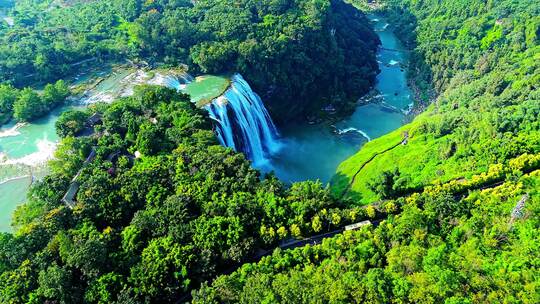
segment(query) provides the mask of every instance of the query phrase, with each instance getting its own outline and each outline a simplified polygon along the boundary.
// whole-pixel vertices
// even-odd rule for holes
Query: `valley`
[[[235,0],[199,0],[111,1],[46,0],[18,1],[0,0],[9,23],[0,21],[0,120],[15,119],[0,129],[0,302],[5,303],[398,303],[539,303],[540,297],[538,265],[540,240],[540,7],[532,0],[374,0]]]

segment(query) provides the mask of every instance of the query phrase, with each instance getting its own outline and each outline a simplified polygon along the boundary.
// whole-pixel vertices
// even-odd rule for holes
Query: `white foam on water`
[[[5,17],[3,18],[6,23],[10,26],[13,26],[14,24],[14,18],[10,17]]]
[[[414,103],[412,102],[408,104],[408,106],[407,110],[404,111],[404,114],[407,115],[411,113],[414,107]]]
[[[388,28],[389,24],[387,22],[382,28],[382,30],[386,30]]]
[[[368,100],[376,101],[381,99],[385,99],[385,97],[389,96],[386,94],[379,94],[374,96],[373,96]]]
[[[219,96],[215,101],[218,105],[223,106],[227,105],[228,101],[226,97],[222,95],[223,96]]]
[[[400,62],[399,61],[391,60],[389,63],[389,65],[394,66],[399,64]]]
[[[349,133],[357,133],[361,135],[369,141],[367,142],[371,141],[371,139],[367,133],[359,129],[352,127],[348,127],[350,128],[340,129],[336,129],[337,133],[337,134],[342,135]]]
[[[114,100],[114,96],[111,94],[107,92],[97,92],[99,93],[92,94],[86,97],[84,97],[79,101],[83,104],[88,105],[93,104],[99,102],[103,102],[110,103]]]
[[[0,131],[0,138],[11,137],[17,136],[21,134],[20,133],[19,129],[25,125],[25,123],[17,123],[16,125],[6,130],[2,131]]]
[[[399,109],[395,106],[388,103],[384,101],[381,104],[381,106],[385,108],[390,109],[396,112],[403,112],[403,111]]]
[[[143,84],[147,82],[148,81],[148,77],[149,75],[143,70],[137,70],[137,71],[127,76],[119,82],[121,86],[124,86],[120,89],[120,93],[119,96],[121,97],[125,97],[132,96],[134,93],[134,87],[137,85]]]
[[[56,149],[57,143],[50,141],[45,138],[37,141],[36,146],[37,144],[38,151],[17,159],[10,159],[3,155],[0,159],[0,165],[14,165],[21,164],[29,166],[36,166],[44,164],[49,160],[54,157],[54,153]]]
[[[142,83],[146,81],[147,81],[149,75],[143,70],[137,70],[135,73],[135,83]]]
[[[182,88],[182,84],[180,80],[176,77],[173,75],[164,75],[160,73],[157,73],[153,78],[146,82],[149,84],[164,86],[169,88],[173,88],[177,90],[181,90]]]

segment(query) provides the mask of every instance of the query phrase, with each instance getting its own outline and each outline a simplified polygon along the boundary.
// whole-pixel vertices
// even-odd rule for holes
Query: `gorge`
[[[279,132],[260,99],[241,75],[233,75],[231,87],[220,97],[212,98],[212,102],[204,106],[208,111],[211,118],[216,122],[216,133],[221,144],[244,153],[253,163],[254,167],[264,172],[274,172],[279,179],[287,183],[308,180],[319,180],[325,183],[329,182],[339,164],[352,155],[366,142],[381,136],[400,127],[404,123],[413,105],[411,94],[407,81],[405,69],[408,63],[408,55],[406,49],[392,31],[388,23],[382,16],[373,14],[368,16],[381,42],[381,46],[378,51],[377,58],[381,72],[377,75],[376,84],[367,100],[361,101],[352,115],[334,123],[311,124],[303,122],[282,125]],[[185,80],[169,76],[164,78],[161,84],[181,90],[185,89]]]
[[[319,180],[325,183],[329,182],[339,164],[355,153],[362,144],[387,133],[402,125],[412,104],[411,94],[407,86],[406,73],[402,67],[407,65],[407,54],[400,50],[404,48],[389,28],[387,23],[381,16],[369,15],[370,20],[382,43],[377,56],[380,70],[372,96],[365,105],[359,105],[351,116],[333,124],[325,123],[314,125],[302,123],[285,124],[279,132],[260,98],[240,74],[232,75],[229,87],[222,93],[221,84],[213,84],[210,78],[209,85],[203,84],[203,89],[195,92],[195,102],[204,97],[209,98],[211,102],[202,106],[208,111],[210,118],[216,122],[215,132],[220,143],[244,154],[253,162],[253,166],[264,172],[275,172],[276,176],[286,183],[307,180]],[[29,172],[37,178],[46,174],[45,161],[51,158],[57,139],[54,124],[64,107],[55,111],[48,116],[34,123],[19,126],[7,125],[0,128],[0,151],[6,159],[0,161],[0,166],[6,170],[0,181],[0,193],[3,218],[1,230],[9,230],[10,217],[15,207],[24,201],[26,193],[32,179]],[[83,98],[80,103],[86,105],[101,101],[111,101],[115,95],[124,95],[133,93],[125,83],[145,83],[162,85],[182,91],[189,90],[188,83],[195,83],[195,78],[185,73],[156,72],[155,76],[145,80],[145,74],[138,71],[121,70],[114,73],[104,81],[88,96]],[[220,96],[215,98],[210,91]]]
[[[540,9],[535,0],[234,0],[92,0],[42,0],[22,1],[0,0],[0,7],[12,3],[5,16],[13,17],[13,25],[0,22],[0,116],[25,121],[22,109],[41,108],[27,101],[56,101],[41,88],[62,78],[73,93],[69,104],[44,118],[0,128],[0,179],[12,198],[26,203],[4,203],[5,195],[0,191],[0,212],[14,210],[10,227],[0,232],[0,303],[296,303],[540,303],[540,295],[540,169]]]

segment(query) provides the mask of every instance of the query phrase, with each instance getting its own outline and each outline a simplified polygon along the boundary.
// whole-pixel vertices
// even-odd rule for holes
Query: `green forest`
[[[0,84],[0,125],[8,122],[13,118],[20,122],[24,122],[31,121],[44,115],[54,108],[65,103],[70,94],[70,90],[66,83],[62,80],[58,80],[53,84],[47,84],[40,93],[29,87],[20,90],[8,84]]]
[[[188,64],[193,72],[219,74],[242,73],[264,100],[276,122],[304,119],[330,104],[347,113],[354,109],[356,100],[372,88],[379,69],[375,57],[380,41],[365,15],[369,10],[384,17],[411,53],[406,75],[417,96],[417,116],[395,131],[366,143],[356,154],[341,163],[329,186],[317,181],[285,183],[271,173],[260,173],[244,155],[218,144],[213,121],[205,110],[196,107],[187,95],[162,86],[138,85],[131,96],[62,113],[55,127],[61,139],[47,176],[33,184],[26,203],[18,207],[13,217],[13,233],[0,233],[0,303],[427,303],[540,303],[540,6],[535,0],[385,0],[381,1],[299,0],[199,0],[40,1],[22,0],[10,8],[16,24],[0,23],[0,124],[12,118],[28,122],[64,102],[71,91],[63,80],[85,66],[128,59],[160,66]],[[280,249],[290,240],[308,240],[303,246]],[[37,83],[48,84],[38,93],[30,87]],[[310,237],[332,235],[313,245]],[[348,225],[362,222],[366,225],[344,232]],[[65,197],[76,187],[73,204]],[[0,0],[0,7],[14,4]]]
[[[379,41],[363,14],[350,5],[332,0],[265,1],[243,0],[231,6],[229,1],[206,0],[202,1],[172,0],[143,1],[139,0],[97,1],[17,1],[11,14],[15,17],[15,25],[0,24],[0,81],[22,86],[38,82],[52,82],[78,71],[84,66],[91,67],[105,63],[130,60],[157,65],[189,64],[194,73],[200,72],[218,74],[241,72],[267,102],[268,107],[278,122],[304,118],[308,115],[316,115],[324,105],[331,104],[344,113],[350,112],[359,98],[371,89],[378,70],[375,54]]]
[[[414,37],[403,35],[410,45],[414,45],[411,78],[420,86],[429,84],[438,96],[413,122],[390,134],[367,144],[361,151],[341,165],[334,180],[333,190],[337,194],[343,195],[359,165],[375,154],[400,141],[403,133],[408,132],[408,145],[401,145],[376,157],[362,169],[362,178],[355,179],[347,194],[365,203],[384,198],[385,194],[373,190],[370,183],[385,171],[395,173],[390,181],[394,196],[430,185],[454,181],[487,171],[491,165],[501,164],[505,168],[510,160],[524,154],[536,154],[540,152],[540,94],[540,46],[540,8],[531,1],[504,1],[495,3],[450,1],[440,4],[414,6],[404,1],[388,2],[387,13],[397,28],[412,27],[404,31],[411,32],[416,28]],[[504,33],[495,38],[496,32]]]
[[[57,125],[60,134],[66,135],[56,153],[56,159],[51,162],[52,173],[32,188],[27,204],[19,208],[14,215],[15,235],[5,234],[1,236],[0,299],[6,303],[58,301],[64,303],[79,303],[83,302],[108,303],[116,301],[171,302],[224,270],[249,258],[260,248],[272,248],[277,241],[291,235],[308,235],[322,231],[323,227],[311,225],[319,210],[337,208],[332,213],[339,217],[340,205],[319,182],[305,182],[286,187],[274,177],[268,175],[263,181],[244,156],[218,145],[205,112],[195,107],[186,95],[158,86],[138,87],[134,96],[109,104],[98,104],[88,109],[86,113],[65,112]],[[78,130],[76,121],[98,112],[103,118],[92,136],[71,137]],[[61,200],[72,178],[81,169],[76,206],[72,209]],[[97,158],[83,166],[84,161],[93,148]]]

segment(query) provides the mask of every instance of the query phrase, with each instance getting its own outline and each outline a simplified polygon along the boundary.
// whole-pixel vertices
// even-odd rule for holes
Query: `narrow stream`
[[[405,68],[401,68],[408,63],[408,55],[404,50],[403,46],[391,30],[385,19],[377,15],[368,15],[382,42],[382,46],[377,56],[381,72],[378,76],[375,88],[379,93],[373,97],[370,104],[359,106],[354,114],[333,126],[324,125],[295,124],[280,129],[283,145],[282,149],[274,155],[268,164],[258,167],[265,172],[272,171],[284,182],[290,182],[318,179],[324,183],[328,182],[334,174],[339,164],[358,151],[361,146],[368,141],[388,133],[400,127],[404,123],[405,115],[412,105],[411,92],[407,85]]]

